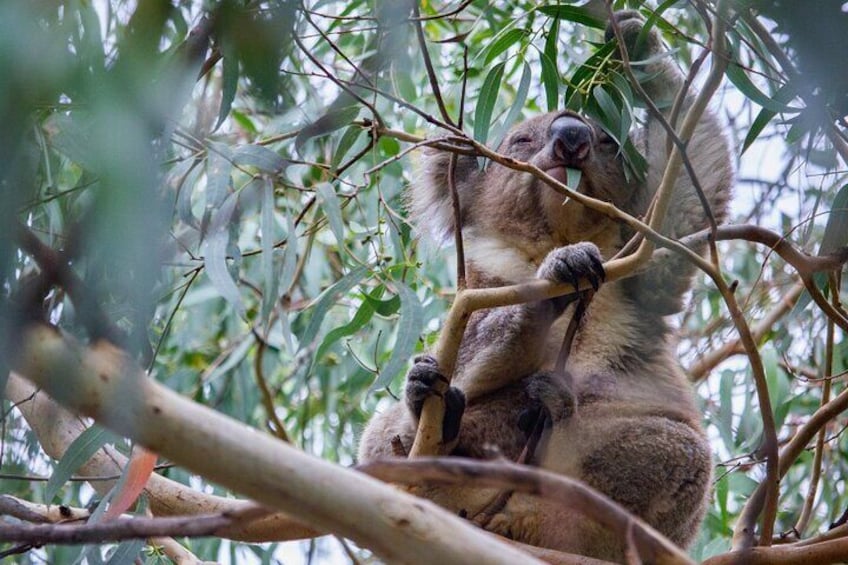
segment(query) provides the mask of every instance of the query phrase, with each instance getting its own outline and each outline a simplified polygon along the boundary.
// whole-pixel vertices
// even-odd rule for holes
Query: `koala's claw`
[[[426,399],[434,395],[442,395],[436,390],[436,386],[439,381],[448,382],[447,378],[440,372],[436,359],[429,355],[424,355],[414,358],[414,364],[408,373],[405,391],[405,397],[408,409],[413,413],[416,418],[420,417]],[[444,396],[446,409],[443,424],[442,438],[445,443],[452,441],[458,436],[461,419],[464,412],[466,402],[464,393],[456,387],[449,387]]]
[[[596,245],[590,242],[582,242],[580,243],[558,248],[549,253],[539,269],[538,276],[555,282],[570,283],[577,289],[580,278],[586,278],[596,292],[606,277],[600,252]]]

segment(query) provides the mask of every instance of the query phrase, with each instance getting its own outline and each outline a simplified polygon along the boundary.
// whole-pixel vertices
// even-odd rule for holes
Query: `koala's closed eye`
[[[599,143],[612,145],[616,145],[619,143],[615,139],[602,129],[598,129],[598,132],[597,136]]]
[[[527,135],[519,135],[512,138],[509,143],[510,147],[519,147],[526,146],[532,143],[533,139]]]

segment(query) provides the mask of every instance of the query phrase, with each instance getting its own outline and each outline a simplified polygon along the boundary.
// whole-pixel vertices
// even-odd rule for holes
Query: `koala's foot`
[[[544,373],[539,373],[524,380],[524,387],[530,402],[529,406],[519,415],[519,428],[529,435],[532,431],[538,418],[544,415],[548,416],[550,424],[555,424],[569,417],[574,413],[576,406],[576,400],[572,391],[571,379],[568,374]]]
[[[408,408],[414,415],[417,420],[420,416],[425,400],[433,395],[440,395],[436,388],[438,381],[448,381],[440,372],[435,358],[428,355],[415,357],[413,366],[408,373],[405,391],[405,397]],[[465,394],[456,387],[449,387],[444,396],[446,408],[443,424],[442,437],[443,442],[447,443],[456,439],[459,433],[461,419],[465,409]]]
[[[582,242],[555,249],[549,253],[542,263],[537,273],[538,277],[561,283],[571,283],[576,289],[580,278],[587,278],[596,292],[605,278],[605,273],[600,252],[597,246],[590,242]]]

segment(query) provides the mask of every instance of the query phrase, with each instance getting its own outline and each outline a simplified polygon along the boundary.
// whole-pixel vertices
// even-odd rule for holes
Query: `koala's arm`
[[[733,171],[729,141],[716,114],[709,107],[702,115],[686,148],[686,154],[714,218],[720,223],[725,219],[732,186]],[[652,29],[641,46],[636,41],[645,21],[634,11],[616,12],[616,21],[632,60],[648,59],[653,62],[643,67],[645,80],[641,83],[647,95],[668,121],[674,100],[684,86],[685,77],[663,47],[659,35]],[[665,261],[639,276],[627,280],[625,288],[641,307],[661,315],[674,313],[682,309],[682,295],[689,289],[695,269],[691,262],[676,253],[672,259]],[[684,166],[681,168],[661,231],[665,235],[677,239],[709,227],[707,214],[695,188],[695,184]],[[668,161],[669,146],[667,132],[659,121],[649,116],[645,129],[636,135],[636,144],[647,160],[648,167],[644,189],[637,197],[633,207],[638,214],[644,213],[659,186]],[[671,124],[677,129],[698,94],[690,88],[683,101],[677,124]],[[606,34],[612,36],[611,25]]]
[[[573,294],[563,297],[475,312],[469,321],[456,363],[457,370],[452,382],[463,391],[469,401],[513,383],[540,370],[549,353],[546,349],[550,327],[563,313],[565,308],[578,297]],[[592,242],[582,242],[552,250],[539,267],[537,277],[555,282],[576,284],[582,278],[588,278],[596,289],[605,276],[600,251]]]

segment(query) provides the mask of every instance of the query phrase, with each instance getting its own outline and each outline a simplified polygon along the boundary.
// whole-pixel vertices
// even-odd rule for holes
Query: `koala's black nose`
[[[589,151],[592,139],[592,131],[590,126],[578,118],[566,115],[555,119],[550,126],[550,137],[555,158],[567,165],[577,165],[585,159]]]

